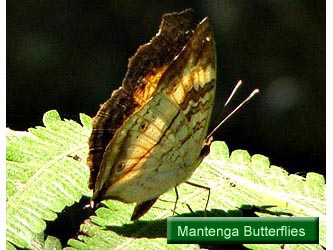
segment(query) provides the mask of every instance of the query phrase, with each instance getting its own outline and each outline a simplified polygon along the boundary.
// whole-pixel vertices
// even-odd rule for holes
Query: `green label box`
[[[248,243],[263,243],[267,244],[282,243],[288,243],[315,244],[319,242],[319,218],[315,217],[225,217],[171,217],[167,219],[167,244],[188,243],[239,243],[243,244]]]

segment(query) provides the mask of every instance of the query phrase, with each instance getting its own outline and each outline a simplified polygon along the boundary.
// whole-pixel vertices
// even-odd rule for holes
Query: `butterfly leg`
[[[176,209],[177,204],[179,197],[177,188],[176,185],[174,189],[175,189],[176,198],[175,202],[172,216],[174,216]]]
[[[206,218],[207,214],[208,213],[206,213],[209,201],[211,191],[209,187],[204,186],[194,183],[188,181],[184,182],[195,187],[201,188],[206,190],[208,191],[208,195],[207,200],[204,211],[204,215]]]

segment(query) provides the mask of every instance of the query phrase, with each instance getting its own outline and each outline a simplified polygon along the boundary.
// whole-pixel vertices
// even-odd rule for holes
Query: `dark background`
[[[275,0],[179,1],[87,1],[59,0],[57,1],[7,1],[7,127],[18,130],[25,130],[30,127],[40,125],[43,113],[51,109],[57,109],[62,117],[78,120],[78,114],[83,112],[93,117],[100,106],[120,84],[126,71],[128,58],[133,55],[139,45],[148,42],[157,31],[163,13],[179,11],[189,7],[193,8],[200,18],[209,16],[215,33],[218,63],[217,95],[211,127],[216,125],[228,111],[223,110],[223,104],[237,80],[243,79],[244,85],[230,106],[234,106],[254,88],[259,86],[261,93],[228,121],[215,136],[215,140],[225,140],[232,150],[240,148],[248,150],[251,154],[258,153],[269,156],[272,164],[284,167],[291,172],[303,172],[312,171],[325,173],[325,1],[288,0],[284,1]]]

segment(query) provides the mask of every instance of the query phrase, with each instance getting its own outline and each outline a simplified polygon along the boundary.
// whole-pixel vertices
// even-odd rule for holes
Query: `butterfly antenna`
[[[223,124],[236,112],[245,104],[254,96],[258,93],[259,93],[259,89],[254,89],[249,96],[245,99],[235,108],[215,127],[209,134],[206,138],[206,140],[210,138],[222,124]],[[236,86],[241,84],[241,83],[239,84],[240,81],[239,81],[234,89],[232,95],[231,93],[231,97],[234,93],[236,88],[239,88]],[[230,98],[229,97],[226,103],[226,104],[228,103]]]
[[[239,80],[232,91],[224,105],[224,107],[226,107],[236,92],[242,84],[242,80]]]

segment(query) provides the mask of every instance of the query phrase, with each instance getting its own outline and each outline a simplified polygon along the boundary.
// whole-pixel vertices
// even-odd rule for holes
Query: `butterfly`
[[[216,52],[213,34],[208,18],[204,18],[200,23],[196,22],[193,11],[188,9],[178,13],[171,13],[163,15],[159,30],[149,43],[140,46],[134,56],[129,59],[128,69],[121,87],[113,92],[108,100],[102,105],[93,120],[93,128],[89,141],[89,151],[87,163],[90,169],[90,179],[89,186],[93,191],[92,201],[97,202],[107,199],[113,199],[128,203],[137,203],[130,220],[136,220],[146,213],[152,206],[160,195],[184,182],[189,178],[209,152],[210,139],[206,138],[214,101],[216,84]]]

